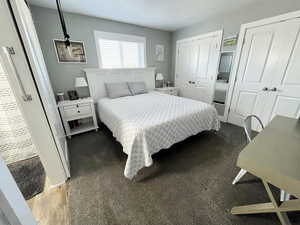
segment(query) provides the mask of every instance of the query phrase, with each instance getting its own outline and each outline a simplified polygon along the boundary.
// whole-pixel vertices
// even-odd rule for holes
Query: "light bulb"
[[[72,56],[72,53],[71,46],[67,46],[67,49],[70,56]]]

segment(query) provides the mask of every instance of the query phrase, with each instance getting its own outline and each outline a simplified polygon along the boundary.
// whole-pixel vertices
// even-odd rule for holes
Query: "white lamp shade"
[[[162,73],[157,73],[156,78],[156,80],[164,80],[164,77]]]
[[[75,80],[75,87],[87,87],[88,85],[85,78],[83,77],[77,77]]]

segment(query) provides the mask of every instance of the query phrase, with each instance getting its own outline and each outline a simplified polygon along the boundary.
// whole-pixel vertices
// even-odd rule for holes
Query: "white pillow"
[[[128,96],[132,95],[128,87],[128,84],[125,82],[120,82],[118,83],[105,83],[106,91],[109,98],[117,98],[121,97]]]
[[[132,95],[134,95],[148,93],[147,89],[146,88],[145,82],[128,82],[127,85],[128,83],[129,91],[130,89]]]

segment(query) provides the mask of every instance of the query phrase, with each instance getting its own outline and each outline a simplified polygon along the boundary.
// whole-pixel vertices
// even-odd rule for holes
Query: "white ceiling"
[[[63,10],[69,12],[98,17],[134,24],[154,28],[171,31],[203,21],[219,14],[229,13],[242,7],[260,0],[61,0]],[[30,4],[56,9],[56,0],[27,0]]]

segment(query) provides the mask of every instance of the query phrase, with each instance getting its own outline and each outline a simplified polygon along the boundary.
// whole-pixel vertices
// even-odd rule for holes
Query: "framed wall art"
[[[164,61],[164,45],[156,45],[155,48],[156,61]]]
[[[81,41],[70,41],[71,44],[69,48],[66,48],[64,40],[55,39],[54,41],[53,39],[54,45],[54,46],[58,62],[59,63],[86,63],[86,56],[85,52],[84,43]]]

